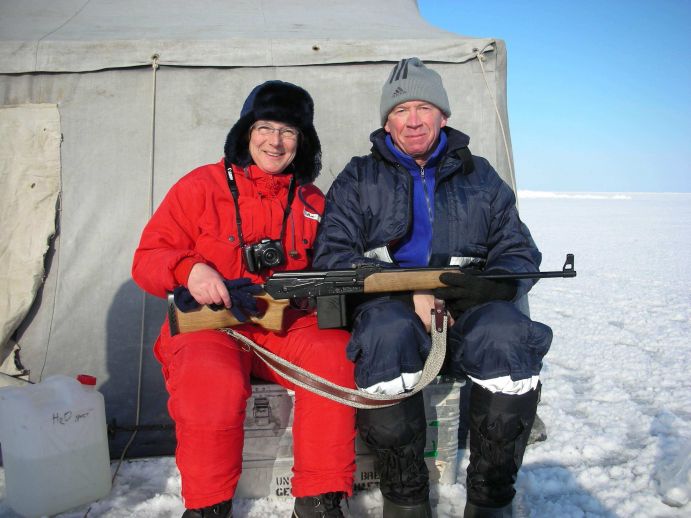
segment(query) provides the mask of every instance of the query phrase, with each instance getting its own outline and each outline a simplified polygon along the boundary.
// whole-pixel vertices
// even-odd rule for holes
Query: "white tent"
[[[322,142],[324,166],[317,184],[325,190],[350,157],[369,151],[368,134],[378,126],[379,90],[395,61],[416,55],[443,75],[453,113],[449,123],[471,135],[471,150],[489,159],[508,182],[514,184],[506,105],[506,52],[502,40],[464,37],[432,27],[420,17],[415,0],[352,0],[345,2],[318,0],[196,0],[6,0],[0,3],[0,191],[0,360],[3,372],[36,382],[54,372],[70,375],[85,372],[97,376],[114,431],[110,453],[118,455],[130,435],[121,431],[141,425],[130,455],[169,453],[173,447],[165,405],[166,395],[151,347],[164,315],[164,302],[142,294],[130,279],[131,259],[144,223],[172,183],[192,168],[221,158],[225,137],[253,85],[275,78],[300,84],[312,94],[316,107],[316,126]],[[448,16],[463,16],[460,8]],[[1,383],[15,380],[3,374]]]

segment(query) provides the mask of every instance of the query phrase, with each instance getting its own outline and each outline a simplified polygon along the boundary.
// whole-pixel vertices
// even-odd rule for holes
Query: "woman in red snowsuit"
[[[270,81],[255,87],[243,105],[241,116],[227,137],[224,160],[192,170],[172,187],[145,228],[134,257],[132,276],[141,288],[160,298],[182,285],[197,303],[233,307],[232,284],[223,281],[247,278],[258,284],[275,271],[304,269],[310,266],[311,250],[324,204],[323,194],[312,183],[320,169],[320,144],[313,125],[313,101],[305,90],[289,83]],[[294,458],[292,492],[296,499],[294,516],[341,516],[339,506],[341,497],[352,493],[355,431],[354,410],[293,385],[281,378],[238,342],[219,330],[205,330],[171,336],[166,321],[153,350],[161,365],[169,396],[168,409],[177,429],[176,461],[182,477],[182,493],[186,509],[182,517],[231,516],[232,500],[242,469],[243,429],[246,401],[251,394],[250,374],[295,390],[294,425]],[[315,315],[288,308],[282,333],[271,332],[251,323],[233,328],[253,341],[288,360],[335,383],[354,388],[353,365],[344,354],[349,335],[343,330],[318,330]],[[272,250],[267,254],[267,247],[279,246],[278,261]],[[237,298],[234,310],[242,309]]]

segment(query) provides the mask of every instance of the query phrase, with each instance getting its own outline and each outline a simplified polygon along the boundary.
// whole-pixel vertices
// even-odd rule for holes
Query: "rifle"
[[[567,254],[563,268],[559,271],[508,273],[503,272],[489,273],[472,270],[463,270],[457,266],[437,268],[431,267],[409,268],[390,268],[374,265],[366,265],[341,270],[276,272],[263,283],[263,293],[257,296],[260,312],[259,316],[250,316],[249,321],[272,331],[282,331],[284,310],[294,301],[307,299],[313,308],[316,302],[318,324],[320,328],[331,328],[344,327],[347,323],[345,297],[350,294],[372,294],[435,289],[447,286],[439,280],[441,274],[447,272],[463,273],[485,279],[508,280],[554,278],[568,278],[576,276],[573,254]],[[168,313],[171,335],[206,329],[218,329],[242,325],[226,308],[215,310],[206,305],[187,312],[180,311],[175,304],[173,294],[168,294]]]

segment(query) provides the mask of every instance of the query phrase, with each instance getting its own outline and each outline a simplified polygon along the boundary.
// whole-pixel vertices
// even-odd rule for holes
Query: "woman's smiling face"
[[[297,152],[299,139],[299,131],[292,126],[286,125],[279,122],[259,120],[254,123],[250,131],[249,146],[249,152],[255,164],[266,173],[273,174],[282,173],[292,162]]]

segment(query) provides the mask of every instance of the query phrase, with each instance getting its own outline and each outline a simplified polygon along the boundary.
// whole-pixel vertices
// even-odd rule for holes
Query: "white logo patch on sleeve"
[[[321,217],[319,214],[313,213],[310,212],[305,209],[303,209],[303,216],[309,219],[316,220],[314,221],[321,222]]]

